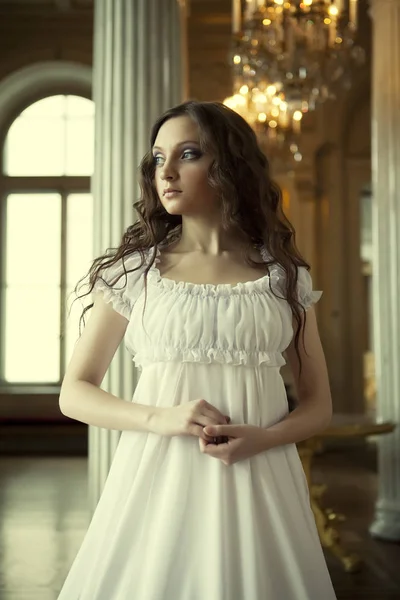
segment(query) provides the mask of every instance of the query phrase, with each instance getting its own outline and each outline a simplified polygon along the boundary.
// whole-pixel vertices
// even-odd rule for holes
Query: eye
[[[159,166],[163,163],[161,162],[165,159],[161,156],[163,155],[154,155],[153,157],[153,161],[156,166]]]
[[[183,152],[182,157],[185,159],[191,160],[200,158],[201,154],[202,153],[198,150],[194,150],[188,149]]]

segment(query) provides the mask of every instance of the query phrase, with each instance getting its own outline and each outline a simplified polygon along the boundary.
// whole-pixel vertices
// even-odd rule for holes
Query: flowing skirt
[[[292,444],[278,447],[230,466],[200,452],[198,439],[193,437],[165,437],[150,433],[123,431],[104,490],[84,540],[59,596],[60,600],[332,600],[336,598],[326,565],[309,500],[308,487],[296,446]],[[266,427],[281,420],[288,412],[285,388],[278,367],[252,367],[214,364],[162,362],[147,366],[143,370],[132,400],[145,405],[172,406],[202,397],[231,418],[233,424],[246,423]]]

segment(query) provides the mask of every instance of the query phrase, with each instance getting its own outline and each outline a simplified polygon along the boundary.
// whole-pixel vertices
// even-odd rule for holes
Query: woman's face
[[[213,159],[210,155],[202,152],[199,141],[198,125],[187,116],[180,116],[168,120],[160,128],[152,150],[155,164],[155,184],[160,201],[168,213],[175,215],[192,216],[209,214],[216,211],[218,207],[217,194],[210,186],[208,180],[208,172]]]

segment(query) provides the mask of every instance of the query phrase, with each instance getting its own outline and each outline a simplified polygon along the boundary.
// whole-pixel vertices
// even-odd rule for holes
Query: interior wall
[[[319,311],[319,325],[327,360],[336,412],[363,413],[365,409],[364,392],[363,356],[368,347],[368,306],[365,277],[362,272],[362,263],[360,253],[360,198],[362,189],[370,182],[371,175],[370,170],[370,76],[368,63],[358,73],[350,92],[343,93],[338,101],[326,105],[321,113],[319,133],[320,143],[315,155],[316,215],[316,269],[318,286],[325,291]]]
[[[347,118],[347,134],[344,139],[345,165],[346,211],[346,242],[348,265],[346,287],[348,299],[348,317],[349,371],[349,386],[352,395],[354,412],[364,412],[365,408],[364,393],[364,354],[368,351],[370,322],[369,311],[368,282],[364,273],[360,250],[361,244],[361,214],[360,203],[362,190],[371,183],[371,110],[369,86],[367,81],[360,89],[359,98],[355,104],[349,107]]]
[[[188,36],[189,70],[189,97],[201,101],[221,101],[232,95],[232,77],[229,65],[229,55],[231,51],[231,0],[190,0],[189,5]]]
[[[345,279],[344,265],[346,260],[343,220],[343,196],[342,158],[337,144],[326,144],[318,150],[315,158],[316,180],[316,209],[315,230],[317,252],[316,269],[318,289],[323,289],[323,296],[320,302],[318,317],[321,337],[327,361],[335,412],[349,412],[348,385],[346,334]]]
[[[88,65],[92,64],[93,12],[89,7],[71,11],[56,10],[53,6],[44,7],[36,6],[33,2],[26,6],[7,4],[2,6],[0,2],[0,80],[9,74],[19,69],[38,62],[47,61],[71,61]]]

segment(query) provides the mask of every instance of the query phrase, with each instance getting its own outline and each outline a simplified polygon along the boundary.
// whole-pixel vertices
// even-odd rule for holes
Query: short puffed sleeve
[[[141,265],[142,260],[139,252],[135,252],[127,257],[119,260],[114,264],[101,271],[99,276],[95,283],[93,291],[102,293],[104,301],[112,304],[114,310],[129,320],[134,304],[144,288],[144,274],[145,264]]]
[[[321,298],[322,292],[313,290],[313,285],[311,276],[307,268],[302,266],[298,268],[298,279],[297,284],[298,296],[298,300],[305,310],[307,310]]]

